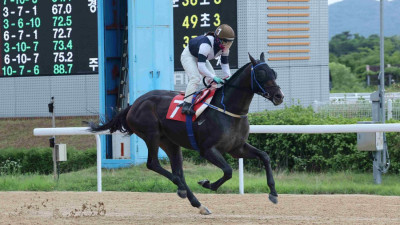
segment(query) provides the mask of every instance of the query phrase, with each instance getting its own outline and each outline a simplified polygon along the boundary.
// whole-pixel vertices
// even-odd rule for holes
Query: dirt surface
[[[247,194],[243,195],[231,194],[197,194],[197,198],[213,212],[209,216],[200,215],[198,209],[191,207],[187,199],[180,199],[176,194],[154,193],[110,192],[97,193],[93,192],[0,192],[0,224],[7,224],[400,224],[400,196],[344,195],[280,195],[278,204],[274,205],[268,201],[266,194]]]

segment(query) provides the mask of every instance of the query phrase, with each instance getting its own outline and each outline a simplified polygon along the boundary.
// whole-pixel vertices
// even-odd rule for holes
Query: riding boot
[[[192,103],[184,102],[182,108],[182,113],[188,115],[194,115],[195,113],[194,108],[193,110],[193,105],[191,104]]]

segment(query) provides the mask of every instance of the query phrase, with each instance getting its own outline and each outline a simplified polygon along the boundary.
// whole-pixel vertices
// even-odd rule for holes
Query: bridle
[[[255,66],[251,65],[251,90],[252,92],[260,95],[266,98],[270,98],[271,97],[269,93],[261,86],[257,79],[255,75],[255,68],[259,66],[260,65],[266,64],[265,62],[261,62],[261,63],[255,65]],[[240,89],[244,89],[243,88],[234,86],[232,85],[225,84],[221,86],[222,90],[222,95],[221,102],[220,102],[223,107],[223,109],[220,108],[216,106],[203,102],[203,103],[207,105],[211,108],[218,111],[228,115],[232,117],[241,118],[246,118],[248,114],[244,115],[239,115],[226,111],[226,108],[224,102],[223,104],[224,98],[224,87],[225,85]],[[253,85],[254,81],[255,82],[260,90],[261,91],[255,91]],[[275,85],[266,87],[267,88],[276,88],[276,87],[280,89],[280,85]],[[205,78],[203,78],[203,82],[206,87],[207,88],[211,87],[211,83],[207,86],[205,82]],[[276,73],[273,69],[272,71],[274,72],[276,78]],[[246,91],[251,91],[247,89]]]
[[[255,69],[259,66],[265,64],[266,66],[266,63],[264,62],[260,62],[262,63],[259,63],[254,66],[252,64],[251,69],[251,88],[253,92],[264,97],[265,98],[269,98],[271,97],[269,93],[261,86],[256,77],[255,73]],[[280,90],[280,86],[278,85],[272,85],[274,86],[270,86],[266,87],[267,89],[274,88],[279,88]],[[260,90],[255,90],[254,87],[255,86]],[[276,72],[272,70],[275,74],[276,74]],[[254,84],[254,81],[256,85],[252,85]]]

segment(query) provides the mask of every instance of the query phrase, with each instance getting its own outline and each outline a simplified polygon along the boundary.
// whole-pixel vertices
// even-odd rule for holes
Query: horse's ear
[[[263,62],[265,62],[264,52],[262,52],[260,56],[260,60]]]
[[[257,65],[257,63],[255,59],[249,54],[251,53],[248,53],[249,55],[250,60],[253,65]]]

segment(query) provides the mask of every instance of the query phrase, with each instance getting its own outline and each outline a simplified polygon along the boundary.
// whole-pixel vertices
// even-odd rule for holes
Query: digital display
[[[56,76],[86,74],[93,74],[98,73],[97,8],[96,0],[1,0],[0,30],[1,35],[0,40],[1,47],[0,56],[0,77],[13,77],[36,76],[52,75]]]
[[[180,60],[181,53],[187,45],[190,39],[206,33],[210,31],[214,32],[219,25],[223,24],[227,24],[231,26],[235,32],[237,37],[237,0],[173,0],[174,34],[174,64],[175,71],[182,71],[183,69]],[[236,39],[230,49],[229,58],[229,64],[231,69],[238,68],[238,60],[237,39]],[[210,60],[211,64],[216,68],[220,68],[220,66],[216,66],[216,60]]]

